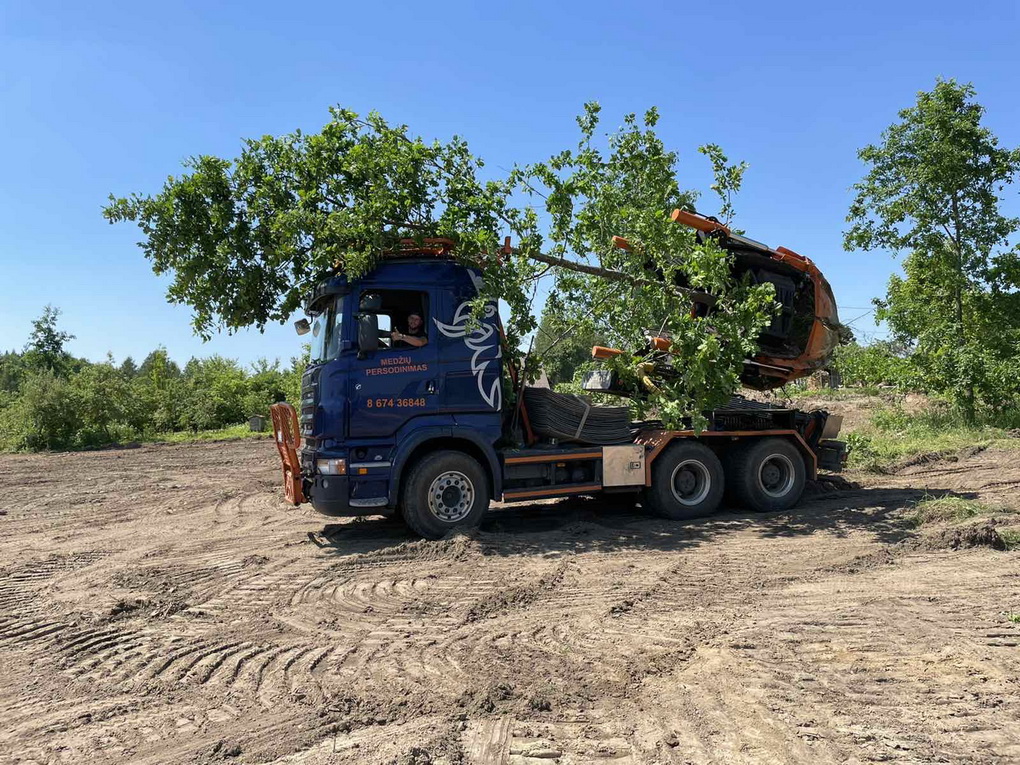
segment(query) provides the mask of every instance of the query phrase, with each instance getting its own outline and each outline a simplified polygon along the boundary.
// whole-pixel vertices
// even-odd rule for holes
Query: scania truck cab
[[[447,500],[459,492],[461,499],[444,512],[452,518],[462,511],[470,493],[479,499],[496,495],[502,489],[496,447],[502,433],[502,353],[495,308],[477,322],[471,322],[470,301],[476,296],[478,274],[447,259],[429,257],[388,259],[366,277],[352,284],[339,277],[320,284],[307,301],[312,340],[311,361],[303,377],[299,419],[302,490],[318,511],[331,515],[392,514],[400,503],[402,480],[425,453],[444,450],[466,454],[476,465],[448,472]],[[412,313],[422,317],[424,344],[418,347],[399,340]],[[487,475],[484,486],[460,476],[465,469],[476,480],[478,467]]]
[[[839,470],[846,454],[843,444],[835,439],[840,419],[819,411],[805,412],[735,397],[727,407],[708,413],[709,429],[669,431],[656,422],[633,423],[614,443],[594,443],[584,437],[582,421],[574,439],[553,435],[530,415],[515,366],[505,355],[496,305],[490,305],[479,318],[471,310],[481,285],[479,272],[437,251],[420,251],[384,258],[372,272],[353,282],[341,276],[319,282],[306,301],[312,356],[303,377],[300,406],[278,403],[271,408],[277,447],[282,458],[286,496],[294,505],[309,501],[316,510],[329,516],[398,515],[421,536],[438,539],[454,529],[478,525],[493,500],[509,502],[616,492],[660,515],[680,520],[715,513],[727,486],[740,504],[757,511],[786,509],[798,502],[806,482],[820,469]],[[405,341],[412,313],[423,319],[417,345]]]

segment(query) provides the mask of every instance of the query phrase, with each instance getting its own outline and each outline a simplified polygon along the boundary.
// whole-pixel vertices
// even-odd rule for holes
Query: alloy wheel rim
[[[466,475],[458,471],[446,471],[435,478],[428,489],[428,507],[433,516],[444,522],[451,523],[463,520],[469,513],[474,502],[475,494],[473,485]]]

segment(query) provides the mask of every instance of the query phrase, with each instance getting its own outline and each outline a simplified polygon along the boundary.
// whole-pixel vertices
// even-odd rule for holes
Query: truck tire
[[[656,515],[675,520],[683,520],[709,516],[717,510],[724,493],[724,472],[721,462],[714,452],[702,443],[684,440],[672,444],[652,465],[651,484],[645,491],[643,503]]]
[[[750,442],[735,449],[727,458],[726,471],[728,486],[736,503],[757,512],[769,512],[789,509],[797,503],[803,493],[806,481],[806,468],[803,456],[796,446],[787,439],[779,438],[767,438]]]
[[[482,468],[476,460],[460,451],[443,450],[428,454],[414,466],[404,486],[402,506],[404,520],[413,531],[426,539],[440,539],[455,528],[472,528],[477,526],[489,505],[490,498],[487,478]]]

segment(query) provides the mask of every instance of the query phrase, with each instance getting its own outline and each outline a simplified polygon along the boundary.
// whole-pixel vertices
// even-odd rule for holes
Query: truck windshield
[[[334,359],[338,356],[342,337],[342,326],[345,296],[338,296],[320,301],[317,306],[318,312],[311,316],[311,352],[310,359],[311,363],[321,363]]]

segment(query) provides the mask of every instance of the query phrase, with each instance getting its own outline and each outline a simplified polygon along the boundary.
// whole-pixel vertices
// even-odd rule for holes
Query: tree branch
[[[529,252],[525,255],[534,260],[553,266],[592,276],[596,276],[610,281],[623,282],[638,286],[645,286],[660,290],[665,282],[636,277],[620,272],[580,263],[567,259],[536,252]],[[711,305],[716,302],[715,296],[702,292],[681,287],[671,286],[671,289],[675,294],[689,298],[695,301]]]

